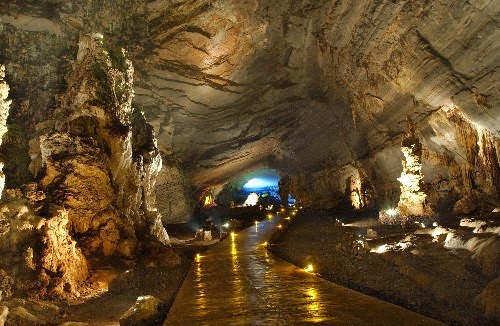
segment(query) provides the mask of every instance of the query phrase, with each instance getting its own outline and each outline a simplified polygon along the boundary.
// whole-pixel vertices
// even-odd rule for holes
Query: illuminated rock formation
[[[11,102],[12,101],[7,99],[9,91],[9,87],[5,79],[5,67],[2,65],[0,65],[0,145],[2,144],[2,140],[3,136],[7,131],[7,119]],[[5,183],[5,176],[3,170],[4,163],[0,161],[0,198],[1,198],[3,191]]]
[[[415,128],[410,118],[407,118],[407,131],[403,137],[401,145],[401,151],[403,152],[404,158],[402,162],[403,170],[398,180],[400,183],[401,194],[397,209],[398,214],[402,216],[422,216],[427,215],[431,212],[426,211],[426,194],[421,191],[421,186],[423,177],[422,172],[422,165],[421,161],[422,151],[422,145],[419,139],[415,133]]]
[[[72,231],[82,235],[87,245],[83,247],[90,253],[99,251],[108,256],[116,252],[124,256],[129,256],[134,252],[138,239],[169,244],[169,239],[161,223],[161,216],[156,212],[154,190],[157,175],[163,165],[152,129],[147,123],[142,113],[132,107],[133,91],[133,67],[122,49],[106,49],[102,43],[102,35],[95,34],[80,41],[77,66],[69,79],[68,91],[62,100],[62,106],[55,111],[55,118],[52,122],[53,129],[44,130],[32,145],[32,171],[40,180],[40,186],[45,190],[50,189],[53,194],[48,200],[67,208]]]
[[[8,189],[8,195],[1,207],[0,223],[6,230],[0,234],[1,253],[11,253],[0,258],[0,267],[8,269],[15,282],[15,292],[61,298],[78,297],[80,285],[87,279],[92,262],[101,257],[114,255],[128,259],[133,258],[138,249],[167,257],[171,264],[178,264],[178,257],[169,250],[169,238],[161,222],[161,217],[155,208],[155,182],[162,163],[152,128],[148,125],[142,112],[132,107],[133,89],[133,67],[123,50],[104,47],[100,33],[81,39],[74,69],[68,78],[68,90],[59,100],[60,105],[54,112],[54,116],[37,129],[35,137],[30,141],[31,172],[38,182],[23,184],[21,190]]]

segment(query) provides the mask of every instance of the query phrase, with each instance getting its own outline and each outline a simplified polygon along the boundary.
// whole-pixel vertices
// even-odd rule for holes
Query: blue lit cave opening
[[[289,195],[287,203],[282,203],[278,192],[279,188],[278,184],[281,177],[275,169],[259,169],[246,173],[226,184],[215,199],[216,204],[228,207],[239,207],[258,206],[262,205],[264,207],[281,205],[291,205],[295,203],[295,199]]]
[[[264,168],[245,173],[225,184],[219,192],[214,188],[207,189],[201,196],[191,224],[194,230],[212,230],[216,235],[218,231],[227,233],[231,230],[238,230],[253,224],[256,221],[261,220],[271,211],[276,211],[282,206],[292,205],[296,202],[293,197],[289,196],[284,204],[280,199],[279,190],[280,175],[275,169]]]

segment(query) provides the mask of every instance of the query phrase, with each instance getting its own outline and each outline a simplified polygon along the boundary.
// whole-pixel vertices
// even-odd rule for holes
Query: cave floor
[[[460,226],[461,217],[453,216],[433,219],[440,225],[423,227],[413,224],[405,228],[383,225],[370,215],[366,216],[358,216],[352,213],[323,210],[303,210],[297,217],[292,219],[285,229],[274,240],[271,250],[275,256],[302,267],[306,260],[313,261],[321,277],[344,286],[401,306],[452,325],[492,325],[496,322],[487,320],[478,303],[485,304],[478,300],[485,287],[498,277],[498,231],[493,225],[498,225],[498,218],[491,214],[469,218],[489,222],[482,230],[474,230],[474,226]],[[367,251],[355,248],[354,243],[367,241]],[[493,307],[499,306],[492,295],[486,302]],[[430,236],[441,229],[453,233]],[[368,230],[376,231],[375,235],[367,236]],[[381,247],[390,248],[378,252]],[[471,243],[470,250],[465,249]]]
[[[179,325],[218,324],[222,325],[320,323],[350,325],[427,325],[440,324],[439,322],[400,307],[346,288],[325,280],[298,267],[278,259],[268,252],[263,244],[275,231],[280,219],[275,217],[266,220],[237,234],[234,239],[229,238],[208,250],[193,264],[172,306],[164,325]]]

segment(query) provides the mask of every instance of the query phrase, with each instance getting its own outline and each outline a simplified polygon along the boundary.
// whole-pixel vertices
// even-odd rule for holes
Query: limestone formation
[[[163,165],[153,132],[140,111],[132,107],[133,91],[133,66],[122,49],[104,48],[102,35],[94,34],[81,40],[79,44],[78,60],[74,71],[69,78],[69,87],[60,107],[55,112],[54,129],[49,129],[40,134],[32,150],[32,171],[40,180],[40,186],[45,190],[50,189],[55,196],[48,199],[67,208],[72,230],[82,235],[89,246],[83,248],[91,253],[97,250],[108,256],[116,252],[125,256],[131,253],[139,236],[151,241],[158,241],[168,245],[168,236],[161,225],[161,216],[156,212],[154,190],[156,178]]]
[[[134,106],[142,111],[158,137],[157,149],[165,159],[158,190],[163,202],[159,208],[165,222],[185,220],[194,206],[190,199],[209,187],[219,187],[241,174],[257,167],[269,166],[296,180],[295,191],[320,201],[320,205],[337,206],[345,192],[345,184],[338,188],[337,182],[320,180],[351,165],[361,171],[362,179],[380,210],[398,205],[401,152],[399,143],[406,115],[411,117],[423,143],[422,168],[429,205],[444,211],[452,209],[455,202],[466,195],[494,198],[480,204],[481,211],[498,202],[498,143],[499,97],[494,86],[496,82],[497,27],[494,18],[500,11],[499,1],[440,2],[424,1],[356,1],[348,0],[311,2],[254,0],[245,2],[196,0],[191,2],[123,1],[119,7],[115,1],[59,1],[48,7],[45,2],[31,4],[17,0],[11,2],[2,15],[1,41],[10,85],[16,94],[11,115],[13,133],[8,138],[11,147],[21,148],[5,165],[8,186],[14,188],[30,181],[28,143],[35,147],[40,130],[49,126],[61,99],[68,90],[66,76],[73,70],[75,56],[82,61],[91,49],[90,40],[102,40],[115,49],[128,48],[128,56],[134,63]],[[313,184],[332,185],[327,191],[310,188]],[[94,35],[85,40],[74,35]]]
[[[8,84],[5,80],[5,66],[0,64],[0,145],[1,147],[3,137],[7,130],[7,118],[9,113],[9,109],[11,104],[11,100],[8,100],[9,88]],[[4,163],[0,161],[0,198],[1,198],[3,191],[5,183],[5,176],[3,172]]]
[[[0,306],[0,326],[4,326],[8,315],[9,311],[8,307],[2,306]]]
[[[133,91],[133,66],[122,49],[105,48],[102,35],[94,34],[81,40],[73,71],[68,77],[68,90],[59,100],[60,105],[54,112],[54,116],[39,127],[30,143],[31,172],[38,182],[25,183],[20,189],[8,189],[2,205],[0,247],[2,254],[0,266],[8,270],[2,278],[2,294],[8,297],[12,292],[65,299],[79,296],[80,285],[88,278],[93,260],[99,257],[115,255],[128,259],[134,257],[139,249],[153,251],[159,260],[169,258],[169,267],[179,263],[178,257],[167,249],[169,238],[161,222],[161,215],[155,210],[155,182],[162,165],[153,130],[147,123],[142,112],[132,107]],[[8,286],[10,277],[15,279],[14,285]]]
[[[416,134],[413,123],[408,117],[407,122],[407,131],[403,137],[401,145],[401,149],[405,158],[402,162],[403,170],[400,177],[398,179],[401,185],[401,190],[400,199],[397,208],[398,214],[404,216],[421,216],[430,215],[430,211],[426,210],[426,199],[427,195],[421,190],[422,180],[423,179],[421,158],[422,154],[422,145]]]

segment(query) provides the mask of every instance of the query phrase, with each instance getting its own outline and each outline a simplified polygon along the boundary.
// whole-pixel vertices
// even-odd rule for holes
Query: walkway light
[[[313,266],[314,265],[310,264],[305,268],[304,269],[305,271],[311,273],[313,272]]]
[[[386,210],[386,212],[388,215],[393,217],[397,215],[397,211],[394,209],[390,209]]]

